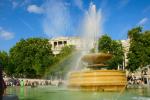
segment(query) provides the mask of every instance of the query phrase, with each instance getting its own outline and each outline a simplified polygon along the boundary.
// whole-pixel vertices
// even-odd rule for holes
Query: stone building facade
[[[127,55],[129,51],[130,43],[129,44],[130,40],[128,39],[124,40],[121,40],[122,45],[123,47],[125,59],[124,60],[124,67],[126,67],[128,62]]]
[[[73,45],[77,48],[75,49],[80,49],[82,45],[81,39],[78,37],[56,37],[58,38],[53,38],[49,40],[49,42],[52,46],[53,55],[54,53],[55,55],[59,54],[63,46],[64,47],[66,45]]]

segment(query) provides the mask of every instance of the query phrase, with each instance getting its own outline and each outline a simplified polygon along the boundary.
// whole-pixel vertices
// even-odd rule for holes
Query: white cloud
[[[13,9],[20,7],[26,6],[30,4],[31,4],[31,0],[9,0],[11,3],[12,4],[12,8],[15,8]]]
[[[14,1],[12,3],[12,7],[15,8],[18,6],[18,3]]]
[[[138,23],[137,25],[144,25],[148,20],[148,18],[144,17],[146,18],[141,19]]]
[[[36,6],[38,5],[30,5],[27,7],[27,11],[31,13],[33,13],[40,14],[44,12],[43,8],[41,7]]]
[[[50,37],[65,36],[67,35],[68,32],[70,34],[72,26],[71,28],[71,24],[72,25],[69,9],[67,5],[66,7],[66,4],[60,0],[54,1],[56,0],[50,0],[46,2],[45,3],[43,6],[44,9],[45,7],[45,16],[43,20],[43,25],[44,33]]]
[[[4,30],[1,26],[0,29],[0,38],[4,39],[5,40],[9,40],[13,38],[14,38],[14,34],[11,32]]]
[[[71,6],[71,3],[67,2],[65,2],[64,5],[67,6]]]
[[[130,0],[120,0],[118,8],[120,8],[118,9],[125,7],[128,3],[129,5]]]
[[[74,0],[75,5],[81,10],[83,10],[83,1],[81,0]]]

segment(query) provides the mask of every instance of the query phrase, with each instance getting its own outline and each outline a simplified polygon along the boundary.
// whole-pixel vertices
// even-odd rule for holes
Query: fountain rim
[[[99,52],[101,53],[91,53],[84,55],[81,59],[82,61],[93,64],[100,64],[112,58],[112,54],[108,53],[103,53]]]

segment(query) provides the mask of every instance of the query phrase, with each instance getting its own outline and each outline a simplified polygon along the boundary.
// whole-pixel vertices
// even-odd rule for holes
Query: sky
[[[83,33],[79,30],[81,30],[81,26],[85,16],[91,4],[91,3],[95,5],[97,10],[97,11],[101,11],[100,29],[100,33],[98,34],[107,34],[116,40],[127,39],[127,34],[128,30],[137,26],[143,26],[143,30],[150,30],[150,0],[0,0],[0,50],[9,51],[11,47],[12,47],[21,39],[26,39],[31,37],[35,37],[50,38],[62,36],[79,36]]]

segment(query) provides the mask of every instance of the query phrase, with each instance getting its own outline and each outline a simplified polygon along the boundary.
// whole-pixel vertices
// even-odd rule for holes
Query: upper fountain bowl
[[[103,63],[107,61],[112,58],[112,55],[108,53],[90,53],[92,54],[87,54],[82,57],[82,61],[86,62],[90,64],[98,64]]]

